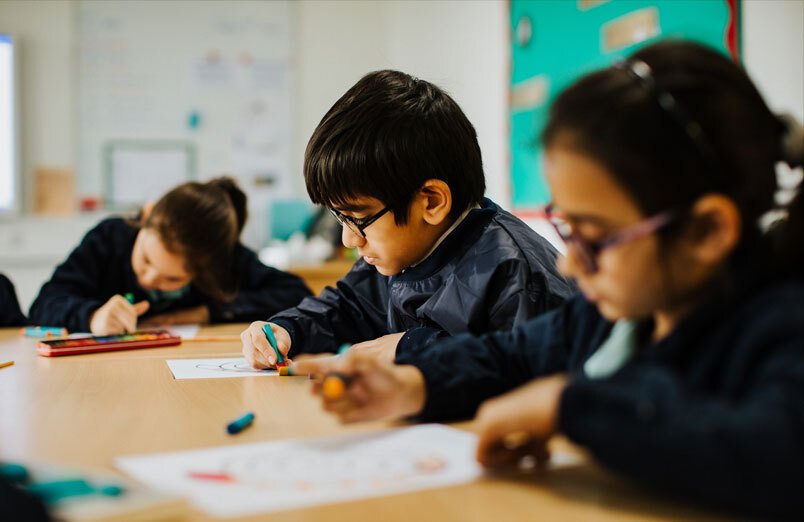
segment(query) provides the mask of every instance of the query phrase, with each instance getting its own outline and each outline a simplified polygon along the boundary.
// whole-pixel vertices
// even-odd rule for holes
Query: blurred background
[[[291,1],[230,1],[0,0],[0,269],[15,282],[23,310],[28,307],[40,287],[88,229],[108,214],[132,211],[179,183],[229,174],[237,178],[250,197],[250,220],[242,240],[276,265],[293,266],[316,263],[333,254],[326,248],[306,248],[305,237],[293,233],[310,229],[315,214],[304,189],[301,168],[306,142],[325,111],[359,78],[374,69],[395,68],[435,83],[452,94],[476,128],[483,155],[489,197],[542,229],[530,212],[549,197],[540,176],[540,151],[534,144],[551,98],[575,77],[660,38],[672,36],[701,40],[742,62],[774,110],[789,112],[804,121],[804,0],[657,0]],[[326,235],[333,227],[316,222],[314,228]]]

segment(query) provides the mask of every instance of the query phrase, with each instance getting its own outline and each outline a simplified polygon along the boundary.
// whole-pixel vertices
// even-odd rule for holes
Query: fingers
[[[259,369],[264,369],[273,367],[276,360],[275,355],[262,330],[262,325],[268,324],[264,322],[258,321],[253,323],[245,330],[241,333],[242,351],[245,358],[252,368]]]
[[[129,331],[133,331],[136,329],[137,317],[134,307],[121,295],[113,296],[93,314],[91,321],[90,328],[92,332],[100,335],[113,334]]]
[[[146,300],[144,300],[134,304],[133,307],[135,312],[138,317],[142,315],[147,312],[150,307],[150,303]]]
[[[336,357],[332,356],[327,356],[323,357],[301,357],[295,360],[291,366],[293,375],[308,375],[319,376],[333,371],[335,365],[338,361]]]

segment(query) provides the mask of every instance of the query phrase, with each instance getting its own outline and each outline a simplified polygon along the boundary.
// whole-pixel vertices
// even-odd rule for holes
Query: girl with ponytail
[[[52,326],[62,326],[72,331],[89,331],[99,335],[116,334],[135,330],[139,327],[189,323],[242,322],[252,321],[293,306],[310,293],[297,277],[263,265],[254,252],[242,245],[239,238],[246,220],[246,196],[231,178],[221,177],[205,183],[191,182],[175,187],[154,204],[146,206],[134,221],[118,217],[104,220],[86,235],[81,243],[55,271],[51,279],[42,288],[30,311],[30,323]]]

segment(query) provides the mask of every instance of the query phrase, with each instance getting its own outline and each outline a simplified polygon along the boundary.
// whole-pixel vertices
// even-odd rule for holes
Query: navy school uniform
[[[51,279],[43,286],[30,311],[30,322],[34,324],[65,327],[69,330],[88,331],[90,315],[115,294],[133,293],[135,301],[150,300],[150,308],[143,318],[183,309],[204,305],[209,308],[210,322],[250,322],[295,305],[311,293],[299,278],[262,264],[253,251],[238,243],[232,255],[232,269],[238,283],[238,293],[232,302],[217,301],[206,295],[192,285],[179,295],[156,300],[138,284],[131,262],[133,248],[139,229],[130,222],[121,218],[111,218],[103,221],[85,235],[81,243],[55,271]]]
[[[17,297],[14,286],[10,280],[4,275],[0,274],[0,327],[22,326],[26,324],[26,319],[21,310]]]
[[[471,417],[483,400],[502,394],[537,377],[563,372],[573,375],[559,402],[558,430],[585,448],[608,467],[658,489],[749,514],[804,520],[804,286],[801,282],[744,284],[715,297],[685,318],[670,335],[656,343],[644,342],[624,365],[604,378],[588,378],[589,359],[608,338],[613,326],[600,315],[595,306],[579,296],[554,311],[509,332],[490,334],[482,337],[458,336],[398,358],[397,363],[414,365],[423,373],[427,389],[426,405],[420,415],[422,421]]]
[[[465,218],[424,261],[392,277],[383,276],[362,259],[332,288],[325,289],[319,297],[306,298],[300,305],[268,319],[286,329],[292,338],[291,357],[299,353],[334,352],[342,343],[357,343],[392,333],[407,331],[397,347],[397,353],[405,352],[410,345],[422,346],[442,333],[452,335],[465,332],[477,334],[495,330],[508,329],[557,306],[572,293],[572,287],[558,272],[555,266],[557,252],[549,243],[524,223],[486,198],[481,207],[470,211]]]

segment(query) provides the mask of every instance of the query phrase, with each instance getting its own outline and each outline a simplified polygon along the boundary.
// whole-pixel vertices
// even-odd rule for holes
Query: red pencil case
[[[167,330],[154,330],[152,331],[140,331],[127,334],[107,336],[94,336],[74,339],[66,338],[62,339],[39,341],[37,348],[38,355],[50,357],[135,349],[181,345],[181,338]]]

